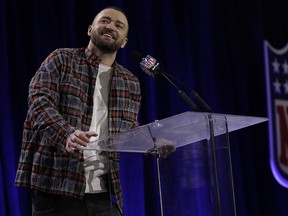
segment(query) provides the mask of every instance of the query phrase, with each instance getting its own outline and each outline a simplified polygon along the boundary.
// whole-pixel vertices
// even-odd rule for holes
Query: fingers
[[[174,141],[159,137],[160,138],[155,138],[155,144],[157,148],[159,156],[159,157],[164,158],[165,158],[177,149],[175,148],[176,142]]]
[[[88,137],[89,140],[92,136],[93,137],[97,136],[97,133],[93,131],[87,131],[89,132],[85,132],[87,137]]]
[[[71,138],[71,135],[70,135],[67,140],[66,143],[66,151],[70,153],[73,153],[74,151],[77,147],[76,143],[73,142]]]
[[[77,130],[69,136],[66,142],[66,150],[71,153],[75,151],[75,150],[79,150],[83,147],[88,146],[86,145],[90,142],[90,138],[93,136],[97,136],[97,134],[95,132],[91,131],[86,132],[78,130]]]
[[[158,151],[159,155],[161,158],[165,158],[177,149],[175,149],[175,146],[171,145],[164,145],[166,146],[162,146],[158,148]]]

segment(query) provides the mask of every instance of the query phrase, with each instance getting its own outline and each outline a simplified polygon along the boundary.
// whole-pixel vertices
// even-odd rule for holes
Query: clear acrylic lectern
[[[166,145],[173,145],[177,150],[165,159],[157,158],[157,165],[159,192],[160,215],[170,216],[193,215],[205,216],[236,215],[236,210],[233,181],[229,137],[229,132],[267,121],[267,118],[224,114],[195,112],[185,112],[180,114],[150,123],[128,131],[96,141],[90,143],[84,150],[94,150],[114,152],[156,153],[161,146]]]

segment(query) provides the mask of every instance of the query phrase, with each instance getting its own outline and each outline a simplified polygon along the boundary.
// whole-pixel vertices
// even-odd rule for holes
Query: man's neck
[[[116,53],[118,52],[110,53],[106,53],[101,50],[100,50],[91,43],[91,40],[88,45],[88,49],[92,51],[91,52],[98,56],[101,60],[101,64],[109,66],[113,66],[112,65],[114,62],[116,58]]]

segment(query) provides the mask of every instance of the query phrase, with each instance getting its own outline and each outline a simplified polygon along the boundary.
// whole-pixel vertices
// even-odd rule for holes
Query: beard
[[[102,51],[106,53],[113,53],[120,49],[122,44],[120,41],[118,43],[117,41],[112,43],[110,43],[104,40],[100,37],[97,35],[91,35],[91,37],[90,38],[93,44]]]

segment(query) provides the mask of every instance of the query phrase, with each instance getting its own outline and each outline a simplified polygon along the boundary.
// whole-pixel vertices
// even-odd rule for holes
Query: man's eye
[[[109,23],[109,21],[105,19],[104,19],[99,22],[103,23]]]
[[[123,25],[117,24],[116,27],[122,29],[123,29]]]

